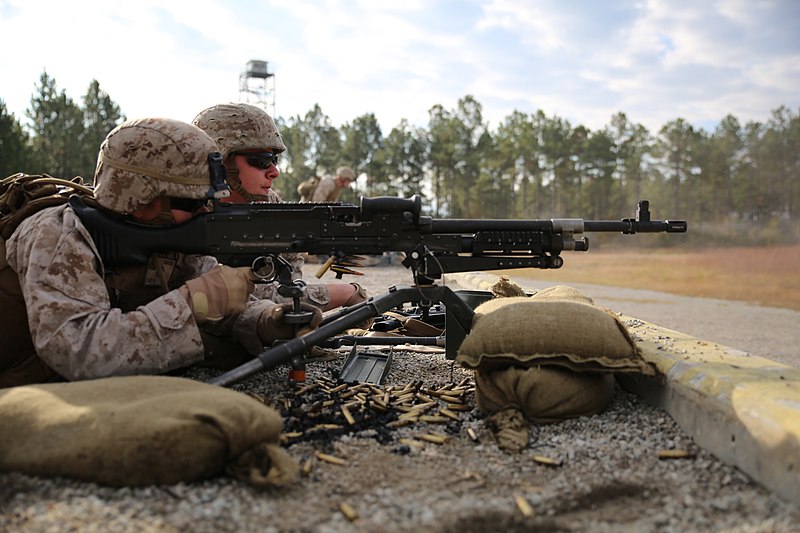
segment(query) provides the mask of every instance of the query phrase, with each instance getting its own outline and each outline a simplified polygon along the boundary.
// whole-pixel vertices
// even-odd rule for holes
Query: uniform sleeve
[[[119,308],[112,308],[106,286],[98,270],[99,261],[88,233],[71,210],[65,206],[45,210],[25,220],[7,243],[9,263],[18,275],[27,310],[29,325],[36,352],[51,368],[69,380],[89,379],[116,375],[157,374],[197,362],[203,358],[203,344],[189,305],[176,289],[130,312],[124,313]]]

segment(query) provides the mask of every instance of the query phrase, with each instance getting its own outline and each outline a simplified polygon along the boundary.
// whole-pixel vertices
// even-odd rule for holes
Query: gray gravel
[[[408,531],[473,532],[496,531],[666,531],[787,532],[799,530],[800,508],[784,502],[737,470],[698,448],[663,411],[644,405],[635,397],[619,388],[613,405],[601,415],[531,429],[529,449],[515,456],[499,451],[477,409],[463,414],[460,421],[447,426],[424,424],[394,429],[392,442],[378,443],[375,429],[342,436],[330,442],[299,442],[287,448],[301,462],[313,457],[315,449],[344,458],[347,464],[338,466],[311,459],[312,472],[287,491],[258,491],[223,476],[201,483],[120,490],[60,479],[43,479],[12,473],[0,474],[0,531]],[[471,377],[438,354],[404,352],[396,357],[386,385],[419,381],[432,388]],[[289,390],[283,369],[254,376],[234,388],[270,397],[286,395]],[[407,273],[396,268],[370,268],[362,279],[372,292],[411,280]],[[446,433],[449,442],[405,449],[397,439],[417,436],[422,432]],[[338,370],[343,360],[309,364],[309,382]],[[658,460],[657,452],[670,449],[686,450],[693,458],[676,460]],[[343,502],[353,507],[360,516],[352,523],[338,509]],[[547,466],[533,461],[534,454],[561,460],[561,466]],[[527,502],[532,513],[527,517],[517,503],[517,497]],[[467,436],[466,429],[471,427],[480,439],[477,443]],[[209,376],[198,370],[192,375],[201,380]]]

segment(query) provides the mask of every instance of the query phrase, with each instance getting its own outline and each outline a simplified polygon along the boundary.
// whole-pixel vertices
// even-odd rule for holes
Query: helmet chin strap
[[[239,171],[234,159],[230,156],[229,160],[225,165],[227,181],[229,187],[243,197],[247,202],[260,202],[269,201],[270,197],[267,195],[255,195],[245,190],[239,177]]]

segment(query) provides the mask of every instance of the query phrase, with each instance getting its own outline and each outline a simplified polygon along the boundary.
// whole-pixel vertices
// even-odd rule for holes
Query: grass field
[[[766,306],[800,310],[800,245],[787,246],[708,249],[704,250],[668,249],[646,250],[594,250],[586,253],[564,252],[565,265],[559,270],[524,269],[503,272],[511,277],[582,283],[588,283],[655,290],[683,295],[745,301]]]

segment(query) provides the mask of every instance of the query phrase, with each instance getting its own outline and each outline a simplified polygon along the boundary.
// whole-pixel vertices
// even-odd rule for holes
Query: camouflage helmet
[[[242,103],[230,103],[212,106],[200,112],[194,119],[192,123],[203,130],[218,144],[224,161],[232,153],[242,151],[252,151],[268,149],[277,154],[285,151],[286,147],[271,116],[264,110],[253,105]]]
[[[176,120],[161,118],[143,118],[124,122],[110,132],[101,145],[94,177],[96,201],[103,207],[124,214],[130,213],[148,204],[155,198],[161,195],[182,198],[201,199],[206,197],[211,186],[208,155],[219,150],[207,134],[195,126]]]
[[[340,166],[336,171],[336,175],[343,178],[347,179],[351,181],[354,181],[356,177],[356,173],[351,167],[345,166]]]

